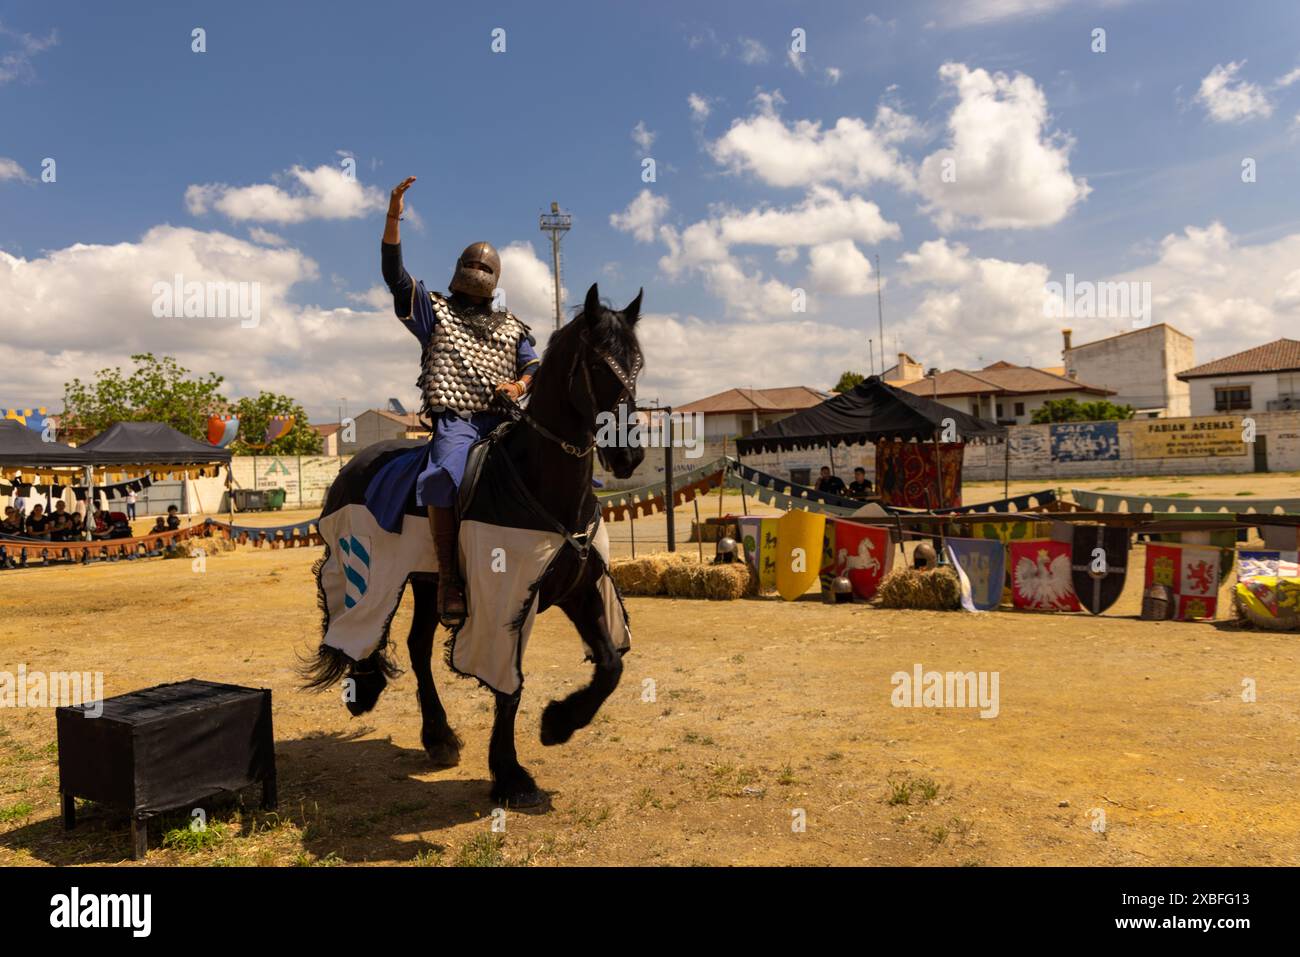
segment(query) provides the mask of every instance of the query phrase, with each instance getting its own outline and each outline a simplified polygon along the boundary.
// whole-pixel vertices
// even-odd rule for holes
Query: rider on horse
[[[514,402],[526,394],[540,362],[529,329],[510,312],[493,310],[493,295],[500,276],[500,259],[494,247],[485,241],[472,244],[459,256],[447,296],[427,290],[422,282],[414,281],[402,265],[399,224],[404,206],[404,194],[417,178],[410,176],[392,191],[381,250],[382,274],[394,298],[395,313],[422,344],[421,373],[417,382],[422,398],[421,415],[434,426],[427,455],[416,482],[416,503],[428,510],[439,571],[437,600],[438,616],[447,627],[463,622],[467,611],[457,558],[456,500],[470,446],[505,420],[493,407],[498,392]]]

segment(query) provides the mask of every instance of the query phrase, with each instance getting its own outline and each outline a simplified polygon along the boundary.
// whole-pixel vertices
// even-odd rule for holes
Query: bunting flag
[[[864,600],[873,598],[881,581],[891,570],[893,551],[890,546],[889,529],[828,518],[824,534],[821,576],[823,588],[828,588],[832,579],[844,574],[852,585],[854,595]]]
[[[215,414],[210,416],[207,421],[207,441],[212,445],[224,449],[237,436],[239,425],[239,419],[233,415],[219,415]]]
[[[1072,530],[1072,568],[1074,589],[1083,606],[1094,615],[1100,614],[1114,604],[1121,594],[1125,585],[1130,539],[1128,529],[1099,526],[1078,526]]]
[[[1174,596],[1176,620],[1214,619],[1216,612],[1220,577],[1219,572],[1220,548],[1191,545],[1147,544],[1144,589],[1159,584],[1169,587]]]
[[[1006,549],[1000,542],[984,539],[946,538],[945,545],[950,565],[956,570],[961,584],[963,609],[971,612],[996,610],[1002,601],[1006,569]]]
[[[1071,548],[1069,544],[1048,539],[1013,541],[1009,547],[1012,581],[1012,600],[1015,607],[1029,610],[1052,611],[1079,611],[1080,607],[1073,584],[1071,564]]]

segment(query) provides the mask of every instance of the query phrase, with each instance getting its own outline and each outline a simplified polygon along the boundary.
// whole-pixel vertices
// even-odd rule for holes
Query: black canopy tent
[[[232,477],[230,471],[232,454],[229,450],[198,441],[161,422],[118,422],[78,447],[93,459],[92,465],[129,465],[149,467],[225,465],[227,469],[227,489],[231,487]]]
[[[158,422],[118,422],[83,444],[78,449],[91,457],[94,465],[195,466],[230,463],[232,456],[231,451],[195,440],[168,425]]]
[[[861,444],[891,440],[934,441],[936,449],[936,469],[941,468],[937,451],[939,437],[950,425],[960,442],[990,442],[1007,437],[1005,428],[924,397],[890,386],[878,376],[872,376],[848,391],[831,397],[816,406],[766,426],[735,442],[739,456],[779,451],[794,451],[825,446],[829,450],[838,444]]]
[[[43,469],[75,467],[89,465],[90,461],[82,449],[74,448],[55,441],[45,441],[41,434],[13,419],[0,419],[0,467],[7,469]]]

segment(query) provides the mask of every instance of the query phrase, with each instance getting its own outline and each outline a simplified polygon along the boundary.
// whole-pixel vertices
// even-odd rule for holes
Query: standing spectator
[[[136,493],[133,487],[128,486],[128,490],[126,496],[126,509],[128,519],[132,521],[136,520]]]
[[[825,493],[837,495],[844,495],[846,489],[845,485],[841,479],[833,475],[829,467],[823,466],[820,470],[820,476],[816,486],[817,490]]]
[[[850,497],[861,500],[865,500],[871,496],[873,489],[872,482],[866,478],[865,468],[857,466],[854,470],[854,480],[848,485],[848,493]]]
[[[13,505],[20,521],[25,518],[27,500],[23,492],[23,485],[17,484],[14,492]]]
[[[181,523],[177,506],[175,505],[169,505],[167,511],[167,526],[168,530],[176,530],[180,528]]]

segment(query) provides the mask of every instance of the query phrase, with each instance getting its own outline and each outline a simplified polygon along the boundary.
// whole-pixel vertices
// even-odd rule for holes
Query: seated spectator
[[[181,522],[177,506],[169,505],[167,511],[167,517],[166,521],[168,530],[176,530],[180,528]]]
[[[850,497],[861,500],[865,500],[872,495],[873,489],[872,482],[866,478],[865,468],[861,467],[854,468],[854,480],[848,485],[848,493]]]
[[[0,534],[14,536],[18,536],[22,534],[24,529],[24,524],[18,510],[12,506],[7,506],[4,511],[4,516],[2,521],[0,521]]]
[[[96,507],[93,514],[92,535],[92,539],[105,539],[110,537],[110,526],[107,512],[101,508]]]
[[[829,467],[823,466],[820,470],[820,476],[816,484],[816,489],[825,493],[839,495],[844,495],[846,489],[845,485],[841,479],[833,475]]]
[[[150,529],[149,534],[156,534],[168,532],[166,521],[162,516],[158,516],[155,521],[155,525]]]
[[[43,506],[38,504],[33,507],[31,516],[26,521],[26,536],[35,539],[49,540],[51,534],[52,518],[44,512]]]
[[[70,540],[72,535],[68,513],[64,510],[58,508],[52,516],[51,541],[61,542]],[[59,506],[64,505],[60,501]]]

